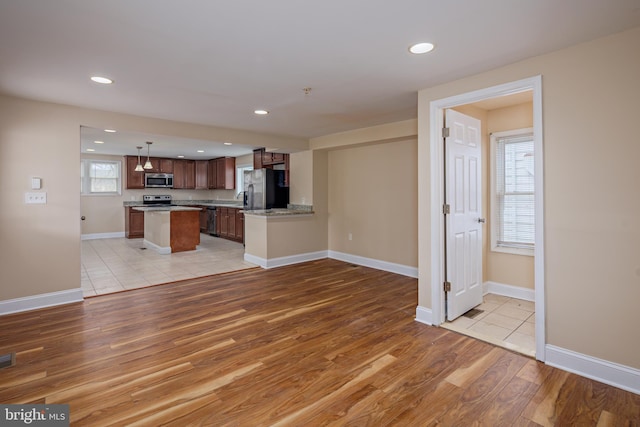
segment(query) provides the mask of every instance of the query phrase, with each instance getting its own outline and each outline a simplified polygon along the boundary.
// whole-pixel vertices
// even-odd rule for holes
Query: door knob
[[[486,221],[486,219],[484,218],[478,218],[477,221],[479,223],[485,223]]]

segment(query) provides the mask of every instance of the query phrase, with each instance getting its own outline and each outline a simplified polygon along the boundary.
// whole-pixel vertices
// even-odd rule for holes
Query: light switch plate
[[[45,192],[29,192],[25,193],[25,203],[28,204],[46,204],[47,202],[47,193]]]

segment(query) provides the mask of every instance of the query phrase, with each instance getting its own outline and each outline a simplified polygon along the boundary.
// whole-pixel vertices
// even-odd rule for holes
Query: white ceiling
[[[323,0],[235,0],[109,0],[0,0],[0,92],[27,98],[152,117],[306,138],[416,117],[418,90],[640,25],[640,0],[395,0]],[[407,53],[408,45],[425,40],[437,45],[433,53],[417,56]],[[114,85],[104,86],[90,82],[90,75],[102,75],[114,79]],[[266,117],[252,114],[256,107],[271,111]],[[305,96],[304,87],[313,89]]]

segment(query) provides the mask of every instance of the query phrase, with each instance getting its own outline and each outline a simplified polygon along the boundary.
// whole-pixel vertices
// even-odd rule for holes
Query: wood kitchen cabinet
[[[216,219],[216,230],[219,237],[228,239],[229,235],[229,208],[222,207],[218,207],[216,210],[217,214]]]
[[[174,180],[173,178],[174,189],[195,189],[195,161],[191,160],[173,160],[173,168]]]
[[[133,239],[134,238],[144,238],[144,212],[142,211],[135,210],[131,207],[125,207],[125,237]]]
[[[137,156],[125,156],[126,178],[126,189],[144,189],[144,172],[139,172],[135,171],[136,166],[138,161]]]
[[[288,187],[289,185],[289,154],[285,153],[278,153],[266,152],[264,148],[254,150],[253,161],[254,159],[253,165],[254,169],[268,168],[272,168],[276,165],[284,165],[285,175],[285,186]]]
[[[195,189],[208,189],[209,187],[208,177],[209,161],[207,160],[195,160]]]
[[[154,168],[142,171],[135,171],[138,161],[137,156],[125,156],[126,180],[126,189],[145,189],[144,181],[145,173],[174,173],[174,163],[173,159],[155,158],[150,159]],[[143,165],[147,158],[141,157],[141,162]]]
[[[258,169],[271,166],[278,164],[283,164],[288,163],[288,158],[289,154],[284,153],[268,152],[263,148],[254,150],[254,169]]]
[[[263,168],[262,158],[263,156],[264,149],[257,149],[253,151],[253,165],[254,169],[259,169]]]
[[[244,212],[240,209],[235,209],[236,213],[235,214],[235,219],[236,223],[235,230],[235,240],[240,241],[238,242],[244,243]]]
[[[145,170],[145,172],[150,173],[174,173],[174,160],[172,159],[152,157],[150,158],[153,168]],[[142,159],[143,165],[146,159]]]
[[[244,214],[241,209],[237,208],[217,207],[217,218],[216,227],[219,237],[234,241],[243,242],[244,240]]]
[[[223,157],[209,160],[208,175],[208,189],[235,189],[235,158],[231,157]]]

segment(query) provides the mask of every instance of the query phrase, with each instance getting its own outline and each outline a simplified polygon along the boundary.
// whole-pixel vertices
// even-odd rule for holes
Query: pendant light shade
[[[146,144],[147,144],[148,152],[147,159],[143,167],[145,169],[153,169],[150,159],[149,150],[150,152],[150,145],[153,143],[149,141],[147,141]]]
[[[140,172],[140,171],[144,171],[144,169],[141,163],[140,151],[142,148],[143,147],[140,146],[136,147],[138,151],[138,159],[137,164],[134,170]]]

